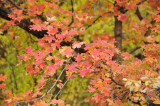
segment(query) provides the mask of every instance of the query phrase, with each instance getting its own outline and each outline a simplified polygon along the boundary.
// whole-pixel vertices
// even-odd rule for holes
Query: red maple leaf
[[[45,25],[43,24],[38,24],[34,25],[31,25],[30,28],[32,30],[42,31],[45,27]]]
[[[81,77],[83,77],[88,74],[90,74],[88,73],[92,70],[88,69],[82,69],[78,72],[80,72]]]
[[[0,81],[4,81],[8,78],[6,77],[8,76],[0,74]]]
[[[27,54],[32,52],[33,51],[31,46],[30,46],[25,49],[25,53],[27,53]]]
[[[54,66],[56,65],[49,64],[47,67],[47,71],[48,69],[50,74],[51,73],[53,76],[56,72],[56,69],[58,69]]]
[[[85,43],[82,42],[78,42],[80,43],[74,43],[72,47],[73,49],[78,48],[79,48]]]
[[[77,71],[77,70],[74,65],[67,65],[67,69],[70,71],[78,72]]]
[[[6,84],[2,83],[1,85],[0,83],[0,89],[1,89],[5,88]]]
[[[64,106],[64,101],[63,101],[59,99],[60,100],[53,99],[51,102],[51,104],[59,104],[59,106]]]
[[[122,14],[118,16],[118,20],[121,20],[119,21],[125,22],[127,18],[127,16],[123,14]]]
[[[64,47],[60,50],[60,53],[63,55],[69,56],[72,56],[73,49],[70,48],[72,47],[66,47],[68,46]]]
[[[88,86],[89,92],[95,92],[96,90],[97,89],[91,86]]]
[[[126,52],[124,53],[122,53],[122,55],[124,58],[122,59],[126,60],[129,60],[132,56],[132,55]]]
[[[79,53],[76,58],[75,56],[75,60],[78,62],[80,62],[82,59],[81,55]]]
[[[26,68],[27,71],[32,72],[33,71],[33,67],[29,66]]]
[[[10,20],[12,21],[8,21],[7,25],[8,23],[8,26],[15,25],[16,25],[14,20]]]
[[[58,29],[57,28],[53,28],[53,26],[48,26],[47,29],[48,27],[48,32],[46,33],[54,35],[58,32]]]
[[[130,3],[125,5],[126,9],[134,9],[136,5],[136,3]]]

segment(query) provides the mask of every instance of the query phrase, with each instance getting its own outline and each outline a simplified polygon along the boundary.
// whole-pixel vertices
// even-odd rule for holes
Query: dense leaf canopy
[[[56,104],[60,106],[69,105],[74,105],[113,106],[147,105],[151,106],[160,105],[160,39],[160,0],[0,0],[0,83],[0,105],[13,106],[19,105],[26,106],[47,106]]]

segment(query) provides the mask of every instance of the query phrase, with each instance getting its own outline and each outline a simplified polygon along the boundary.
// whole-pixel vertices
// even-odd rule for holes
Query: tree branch
[[[47,32],[46,30],[38,31],[31,30],[29,29],[30,25],[34,25],[33,24],[30,20],[29,18],[27,19],[20,20],[22,21],[20,22],[16,21],[15,24],[21,28],[27,31],[27,32],[33,34],[31,35],[38,37],[36,38],[40,38],[45,37],[43,36],[48,33]],[[0,9],[0,17],[9,21],[12,20],[12,19],[8,17],[9,16],[7,15],[12,13],[12,8],[7,8],[3,5],[6,5],[2,2],[0,2],[0,6],[1,4]],[[40,16],[38,16],[36,17],[40,18]],[[9,3],[10,5],[10,2],[6,2]]]
[[[138,7],[137,7],[135,15],[136,14],[137,15],[140,21],[144,19],[143,18],[140,12]]]
[[[95,25],[95,22],[99,20],[102,16],[98,16],[93,22],[91,25],[87,25],[89,26],[85,29],[87,29],[93,25],[94,23]]]
[[[39,100],[43,98],[52,91],[54,87],[55,87],[57,83],[60,79],[62,75],[66,68],[66,66],[65,66],[58,77],[54,83],[47,92],[40,97],[36,99],[28,101],[18,101],[16,102],[17,104],[27,102],[25,103],[33,102]],[[70,61],[70,60],[71,59],[67,60]],[[69,76],[69,78],[70,78],[70,77]],[[67,80],[67,82],[68,82],[68,81]]]
[[[148,27],[148,28],[145,34],[143,35],[146,37],[150,35],[151,32],[151,28],[153,27]],[[153,26],[154,25],[156,21],[154,20],[153,20],[149,23]]]
[[[71,26],[73,24],[74,20],[74,15],[73,17],[74,13],[73,2],[73,0],[70,0],[72,7],[72,20],[70,24],[67,26]]]
[[[136,47],[128,53],[132,54],[136,51],[142,47],[139,46],[137,47]]]
[[[23,10],[24,13],[27,13],[27,11],[22,9],[22,8],[18,6],[13,2],[10,0],[6,0],[10,2],[11,5],[12,3],[12,6],[16,7],[18,9]]]
[[[115,83],[117,85],[124,86],[124,84],[121,84],[114,80],[112,75],[113,73],[112,74],[112,69],[110,69],[110,73],[109,71],[110,75],[110,77],[111,81]]]

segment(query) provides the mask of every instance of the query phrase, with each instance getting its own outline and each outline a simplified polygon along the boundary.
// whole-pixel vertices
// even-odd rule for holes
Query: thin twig
[[[60,74],[56,80],[56,81],[52,86],[45,94],[38,98],[33,100],[27,101],[18,101],[16,102],[17,104],[25,102],[33,102],[41,99],[47,95],[48,93],[52,91],[52,90],[55,86],[59,80],[63,73],[66,68],[66,65],[63,70],[62,70]],[[70,59],[69,60],[70,62]]]
[[[65,85],[66,85],[70,78],[73,73],[73,70],[70,75],[66,81],[60,89],[59,91],[54,98],[55,100],[59,94],[62,90]]]
[[[55,99],[59,94],[62,90],[65,85],[66,85],[70,78],[73,73],[73,70],[70,75],[66,81],[63,85],[62,87],[59,91],[54,98]]]

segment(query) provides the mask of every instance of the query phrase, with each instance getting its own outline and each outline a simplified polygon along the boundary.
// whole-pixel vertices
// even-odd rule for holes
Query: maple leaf
[[[61,39],[65,38],[65,35],[61,34],[56,34],[56,38]]]
[[[122,101],[120,100],[115,100],[115,103],[119,105],[120,106],[122,105]]]
[[[55,40],[55,37],[51,36],[47,36],[43,38],[50,43]]]
[[[111,83],[111,79],[110,78],[106,78],[104,79],[105,83]]]
[[[68,32],[68,35],[74,35],[78,33],[74,30],[72,30]]]
[[[37,4],[36,7],[37,11],[40,11],[45,8],[45,5],[43,4]]]
[[[95,92],[96,90],[97,89],[91,86],[88,86],[89,92]]]
[[[49,55],[46,59],[46,60],[50,60],[49,61],[53,59],[54,59],[54,57]]]
[[[6,84],[2,83],[0,85],[0,89],[1,89],[5,88]]]
[[[38,82],[41,84],[43,84],[46,80],[42,77]]]
[[[82,69],[79,71],[81,76],[82,77],[86,76],[84,75],[90,74],[88,73],[92,71],[89,69]]]
[[[63,64],[65,60],[63,59],[55,58],[55,65],[58,66],[59,64],[59,66],[63,65]]]
[[[54,16],[50,17],[47,17],[47,21],[50,22],[56,21],[56,17]]]
[[[45,28],[44,24],[39,24],[35,25],[32,25],[30,26],[30,30],[34,30],[41,31]]]
[[[51,45],[53,48],[59,47],[58,48],[60,47],[60,43],[63,41],[59,40],[57,41],[55,41],[55,43]]]
[[[4,81],[8,78],[6,77],[8,76],[0,74],[0,81]]]
[[[70,48],[72,47],[68,47],[67,46],[63,47],[61,50],[60,48],[60,52],[62,55],[66,55],[67,57],[72,56],[73,49]]]
[[[8,26],[15,25],[16,25],[14,20],[9,21],[7,22]]]
[[[80,48],[84,43],[85,42],[81,42],[77,43],[74,43],[72,47],[73,49],[78,48]]]
[[[28,66],[26,69],[27,71],[32,72],[33,71],[33,67]]]
[[[32,46],[30,46],[25,49],[25,53],[29,54],[30,53],[33,51],[32,48]]]
[[[105,97],[104,96],[100,94],[98,94],[98,93],[94,95],[94,99],[96,102],[97,104],[101,99],[101,98]]]
[[[28,3],[35,4],[33,3],[37,0],[27,0],[30,2]]]
[[[22,14],[23,10],[15,9],[14,8],[13,13],[18,14]]]
[[[122,14],[118,16],[118,20],[123,21],[121,22],[125,22],[127,18],[128,17],[124,14]]]
[[[134,9],[136,7],[136,3],[130,3],[125,5],[126,9]]]
[[[41,68],[44,68],[46,66],[44,62],[41,62],[40,65]]]
[[[75,56],[75,60],[78,62],[80,62],[82,59],[81,55],[79,53],[76,58]]]
[[[36,102],[35,106],[48,106],[46,102],[44,101],[40,101],[42,102]]]
[[[59,99],[60,100],[53,99],[51,102],[51,104],[57,104],[61,106],[64,106],[64,101]]]
[[[47,49],[46,52],[51,53],[53,50],[53,48],[51,47]]]
[[[77,70],[74,65],[75,64],[71,65],[67,65],[67,69],[70,71],[78,72],[77,71]]]
[[[53,26],[48,26],[47,29],[48,27],[48,32],[46,33],[54,35],[58,32],[58,29],[57,28],[53,28]]]
[[[122,53],[122,55],[124,58],[122,59],[126,60],[130,60],[128,59],[132,58],[132,55],[126,52],[124,53]]]
[[[22,95],[25,96],[26,96],[32,93],[32,92],[33,91],[29,90],[27,91]]]
[[[47,66],[47,70],[51,70],[49,71],[53,76],[56,72],[56,68],[57,69],[55,65],[50,64]]]
[[[8,17],[12,19],[15,19],[16,18],[14,14],[8,14]]]
[[[62,83],[58,83],[57,86],[57,87],[61,89],[63,86],[63,84]]]

